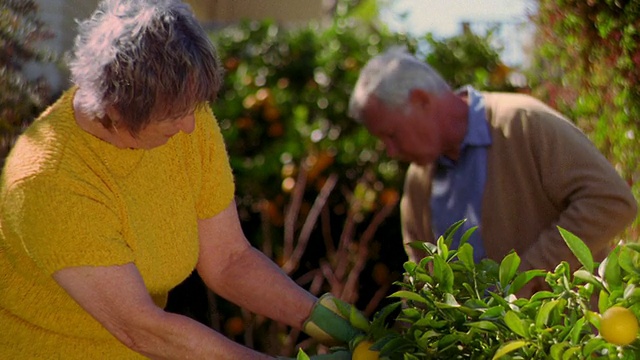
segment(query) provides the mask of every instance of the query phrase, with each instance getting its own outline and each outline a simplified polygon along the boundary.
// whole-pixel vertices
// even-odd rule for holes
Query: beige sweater
[[[563,116],[541,102],[527,95],[506,93],[483,93],[492,140],[487,156],[487,180],[483,196],[480,230],[488,258],[499,261],[513,249],[522,259],[521,270],[534,269],[552,270],[563,260],[569,261],[572,270],[576,270],[580,266],[561,237],[557,227],[565,228],[579,237],[589,246],[597,260],[601,261],[611,248],[612,240],[632,222],[637,212],[637,203],[628,186],[606,159],[579,129]],[[412,164],[407,173],[401,207],[404,244],[415,241],[435,242],[431,228],[430,199],[432,165],[420,166]],[[405,245],[410,260],[417,261],[425,254]]]

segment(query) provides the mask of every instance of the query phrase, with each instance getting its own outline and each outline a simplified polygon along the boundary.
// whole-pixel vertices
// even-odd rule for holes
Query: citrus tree
[[[458,222],[434,244],[414,243],[428,254],[419,263],[405,262],[404,281],[398,281],[399,290],[389,296],[398,300],[377,312],[370,324],[350,314],[353,325],[363,330],[363,335],[351,344],[355,355],[368,359],[564,359],[636,359],[640,357],[640,340],[638,332],[638,316],[640,312],[640,261],[640,246],[635,243],[621,243],[614,247],[608,257],[601,263],[595,262],[589,249],[581,240],[566,230],[559,228],[563,239],[583,265],[578,269],[570,269],[567,262],[562,262],[552,271],[533,270],[518,272],[520,257],[513,252],[505,256],[500,262],[485,260],[477,264],[473,262],[473,249],[466,241],[474,229],[463,235],[460,247],[456,250],[451,250],[452,236],[462,222]],[[525,299],[513,295],[535,277],[543,277],[549,290],[540,291]]]

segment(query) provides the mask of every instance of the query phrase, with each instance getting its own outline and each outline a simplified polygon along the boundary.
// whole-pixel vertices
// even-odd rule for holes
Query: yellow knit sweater
[[[220,130],[208,106],[196,113],[196,130],[190,135],[182,133],[174,136],[166,145],[150,150],[122,150],[81,130],[75,123],[72,102],[74,90],[70,90],[45,112],[18,140],[8,158],[0,180],[0,359],[125,359],[141,357],[120,343],[76,303],[51,277],[52,273],[65,267],[122,265],[134,261],[142,276],[149,292],[158,306],[165,306],[168,292],[192,273],[198,258],[197,219],[211,217],[230,205],[234,192],[233,178]]]

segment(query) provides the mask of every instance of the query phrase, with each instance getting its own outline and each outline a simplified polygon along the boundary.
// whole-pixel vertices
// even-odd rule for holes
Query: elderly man
[[[467,219],[461,231],[477,225],[479,230],[470,238],[476,262],[485,257],[498,260],[514,249],[522,259],[521,270],[536,269],[552,269],[564,259],[576,269],[577,261],[560,236],[558,226],[573,232],[587,244],[598,259],[603,259],[609,251],[612,241],[637,215],[637,203],[627,185],[607,160],[578,128],[560,114],[536,99],[522,94],[480,92],[468,86],[454,92],[437,72],[408,53],[395,50],[374,57],[363,68],[350,100],[350,116],[364,124],[371,133],[383,141],[390,156],[411,162],[406,178],[401,209],[404,242],[423,241],[432,242],[457,220]],[[409,259],[416,261],[424,255],[407,245]]]

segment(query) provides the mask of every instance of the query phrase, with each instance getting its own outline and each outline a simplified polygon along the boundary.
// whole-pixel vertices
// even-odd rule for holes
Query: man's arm
[[[406,253],[411,261],[418,263],[427,253],[408,245],[412,242],[434,242],[434,238],[431,226],[431,211],[430,207],[431,179],[432,166],[427,166],[423,167],[412,164],[407,172],[401,201],[400,205],[401,215],[402,235]]]
[[[564,260],[569,260],[572,269],[576,269],[579,265],[561,237],[557,227],[565,228],[581,238],[590,248],[594,255],[605,253],[616,235],[620,234],[633,220],[637,213],[637,203],[628,186],[609,162],[577,128],[558,121],[551,121],[543,117],[529,123],[540,135],[533,144],[540,170],[540,178],[545,191],[558,209],[562,209],[557,221],[553,223],[538,236],[538,241],[523,254],[523,264],[531,268],[550,269]]]

